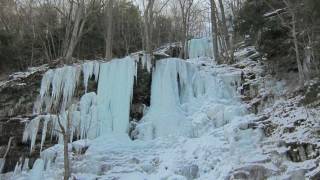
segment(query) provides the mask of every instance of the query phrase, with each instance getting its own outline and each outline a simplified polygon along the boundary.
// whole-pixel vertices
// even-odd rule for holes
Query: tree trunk
[[[294,12],[291,12],[292,26],[292,34],[294,46],[296,59],[298,68],[300,84],[304,84],[303,83],[305,79],[305,75],[303,69],[302,63],[300,59],[300,53],[298,43],[296,28],[296,20]],[[291,11],[290,9],[289,11]]]
[[[186,55],[186,35],[187,37],[186,32],[186,23],[184,19],[183,22],[183,34],[181,43],[182,49],[181,47],[180,55],[179,55],[181,59],[185,59]]]
[[[71,63],[72,61],[72,56],[76,47],[77,44],[82,35],[83,29],[86,22],[86,18],[84,17],[85,7],[84,1],[83,1],[78,4],[78,5],[75,16],[75,21],[73,27],[71,26],[69,27],[73,29],[72,30],[71,36],[68,40],[66,39],[67,43],[68,41],[67,48],[67,49],[65,53],[65,57],[66,63]],[[70,22],[68,23],[73,23],[71,22]],[[72,13],[71,11],[70,13]]]
[[[224,7],[222,0],[219,0],[219,5],[221,13],[222,27],[222,29],[226,43],[226,45],[228,49],[229,51],[230,49],[230,37],[228,31],[226,20],[225,14]]]
[[[64,133],[66,134],[63,134],[64,146],[64,180],[68,180],[71,174],[70,171],[70,164],[69,160],[68,147],[69,138],[68,133]]]
[[[145,25],[144,23],[145,35],[145,43],[146,49],[145,49],[147,54],[148,54],[151,58],[153,53],[152,42],[153,21],[154,11],[153,13],[153,8],[155,0],[149,0],[146,8],[144,14],[144,19]]]
[[[70,134],[71,120],[71,116],[70,118],[68,114],[67,118],[69,118],[65,121],[67,121],[65,125],[66,127],[63,125],[60,118],[58,118],[58,124],[60,128],[61,132],[59,133],[61,133],[63,137],[64,149],[64,180],[69,180],[70,176],[71,176],[70,165],[68,150],[68,145],[70,138]]]
[[[217,25],[216,8],[215,1],[213,0],[209,1],[211,2],[211,15],[212,31],[212,38],[213,48],[214,58],[216,62],[219,62],[219,58],[218,43],[218,37],[217,39],[218,33]]]
[[[115,0],[109,0],[108,7],[107,9],[106,7],[107,13],[107,19],[108,23],[106,37],[105,36],[106,49],[105,56],[106,60],[111,60],[113,55],[112,53],[113,35],[113,1]]]
[[[145,17],[145,23],[144,27],[145,31],[145,49],[147,54],[151,55],[152,53],[152,46],[150,28],[151,28],[150,25],[148,17]]]

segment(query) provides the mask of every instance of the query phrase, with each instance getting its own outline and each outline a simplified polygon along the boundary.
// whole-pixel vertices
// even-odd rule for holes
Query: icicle
[[[45,116],[44,119],[45,119],[43,124],[42,135],[41,141],[40,152],[41,152],[46,138],[47,128],[48,123],[51,119],[50,114],[49,116]]]
[[[83,77],[85,89],[85,92],[87,92],[87,88],[89,79],[91,78],[94,72],[94,62],[88,62],[83,64],[82,65]]]
[[[65,69],[66,73],[65,71],[63,82],[63,102],[61,106],[61,109],[62,111],[66,109],[68,104],[73,96],[76,86],[78,83],[80,72],[80,70],[78,66],[72,67],[74,66],[66,66]]]
[[[75,104],[70,103],[72,99],[79,80],[81,70],[80,66],[65,66],[54,70],[50,70],[43,76],[40,93],[41,104],[45,103],[47,112],[49,112],[54,108],[60,107],[60,112],[56,115],[39,116],[32,120],[26,127],[23,138],[24,141],[31,140],[31,153],[34,147],[40,119],[44,118],[41,140],[40,150],[42,151],[45,140],[48,132],[51,136],[51,140],[55,136],[60,144],[64,141],[61,133],[61,129],[58,120],[65,128],[69,117],[71,118],[70,143],[73,137],[77,137],[81,139],[88,138],[90,139],[95,138],[102,133],[108,133],[112,132],[121,133],[126,133],[129,123],[129,118],[130,108],[133,90],[133,85],[134,79],[137,75],[137,65],[134,59],[128,57],[121,59],[117,59],[110,62],[101,64],[96,61],[86,63],[82,65],[83,80],[87,92],[88,81],[94,75],[96,81],[99,81],[98,92],[97,94],[93,92],[84,94],[81,98],[80,102]],[[47,132],[49,121],[51,124],[51,131]],[[146,60],[146,65],[152,67]]]
[[[18,161],[14,169],[12,177],[14,177],[16,175],[21,173],[21,165],[23,165],[19,162]]]
[[[79,124],[80,118],[80,116],[78,114],[79,111],[77,111],[78,106],[76,104],[72,104],[68,110],[67,113],[67,115],[66,124],[68,120],[70,123],[70,130],[69,128],[70,133],[70,137],[69,142],[72,142],[77,128],[76,127],[77,124]],[[66,126],[67,128],[67,125]]]
[[[25,158],[22,169],[22,171],[30,169],[29,168],[29,158]]]
[[[51,97],[53,100],[53,104],[55,105],[59,102],[62,88],[63,82],[63,77],[66,75],[64,71],[64,68],[58,68],[60,69],[56,69],[53,76],[52,85],[51,83],[52,87]]]
[[[96,109],[97,105],[96,93],[92,92],[90,93],[88,93],[81,97],[80,104],[80,125],[79,123],[80,129],[80,139],[89,138],[96,138],[99,133],[99,127],[100,127],[97,121]]]
[[[38,116],[32,120],[26,125],[23,135],[23,142],[27,142],[29,139],[31,142],[30,149],[30,153],[32,153],[33,149],[34,146],[36,141],[36,137],[38,132],[39,123],[42,117],[43,116]]]
[[[0,175],[2,173],[5,163],[5,159],[4,158],[0,158]]]
[[[72,113],[72,136],[70,136],[70,138],[77,137],[75,138],[80,139],[80,132],[81,118],[80,111],[78,111],[77,109],[72,112],[70,112],[68,113]]]
[[[48,70],[43,77],[42,80],[40,91],[40,102],[35,104],[35,112],[40,113],[37,111],[40,111],[43,104],[45,102],[47,112],[50,112],[51,108],[57,106],[62,98],[62,101],[61,110],[65,109],[67,105],[73,96],[75,89],[79,79],[80,73],[80,67],[78,66],[63,66],[65,67],[54,69],[56,70]],[[49,94],[49,90],[51,86],[52,87],[51,92],[51,94]]]
[[[98,61],[94,61],[94,65],[93,72],[95,77],[95,81],[98,82],[100,67],[100,63]]]
[[[35,102],[33,111],[35,115],[36,114],[40,113],[42,110],[42,106],[46,98],[44,97],[48,96],[54,73],[54,71],[50,69],[43,75],[43,77],[41,83],[40,91],[40,95],[36,102]],[[47,107],[49,103],[47,102],[45,102],[46,106]]]
[[[136,64],[135,60],[129,57],[125,58],[111,61],[111,62],[101,64],[100,66],[99,83],[97,97],[98,109],[98,119],[101,123],[101,133],[108,133],[112,132],[121,133],[126,133],[129,125],[129,117],[131,100],[133,89],[133,85],[136,72]]]
[[[37,159],[33,166],[32,170],[30,172],[29,179],[32,180],[43,180],[44,178],[44,161],[41,159]]]
[[[152,64],[150,55],[146,54],[145,54],[141,57],[141,62],[143,70],[144,69],[148,69],[146,70],[150,73],[152,68]]]
[[[59,136],[59,132],[55,131],[61,128],[59,127],[58,122],[58,116],[56,115],[51,115],[51,120],[52,124],[51,124],[52,126],[50,134],[51,135],[50,139],[52,140],[54,136],[57,137]]]
[[[158,61],[152,76],[151,101],[151,105],[146,114],[143,118],[141,123],[138,127],[140,135],[140,138],[146,139],[150,139],[161,136],[166,136],[172,134],[182,134],[187,136],[193,134],[191,129],[192,125],[187,119],[186,116],[187,111],[183,108],[183,104],[193,101],[198,98],[205,96],[209,93],[213,93],[222,94],[216,91],[216,80],[217,78],[208,73],[204,74],[200,74],[197,66],[188,62],[174,58],[171,58]]]
[[[63,145],[59,144],[54,146],[53,146],[47,149],[46,149],[40,153],[40,156],[41,158],[44,162],[44,169],[50,169],[51,164],[55,162],[54,161],[57,157],[59,153],[63,152]]]
[[[41,99],[47,95],[50,88],[50,84],[51,85],[54,73],[53,70],[52,71],[51,69],[47,71],[43,76],[41,83],[40,93],[40,97]]]
[[[151,97],[151,104],[150,108],[142,120],[148,123],[141,125],[142,129],[141,138],[151,139],[157,137],[161,136],[165,136],[174,133],[183,134],[187,134],[189,124],[187,123],[185,114],[183,112],[180,106],[181,101],[180,96],[187,96],[188,90],[191,90],[186,86],[188,85],[187,80],[188,79],[187,66],[186,62],[181,62],[183,61],[176,59],[172,58],[170,59],[162,60],[157,62],[156,68],[153,74],[152,80]],[[180,84],[178,81],[178,76],[180,80]],[[182,84],[187,87],[181,87]]]

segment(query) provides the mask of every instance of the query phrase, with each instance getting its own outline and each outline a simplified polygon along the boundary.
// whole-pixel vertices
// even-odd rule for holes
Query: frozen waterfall
[[[200,81],[196,66],[182,60],[172,58],[158,61],[152,78],[151,103],[149,110],[142,120],[145,123],[141,123],[139,128],[140,138],[147,139],[152,139],[160,136],[164,136],[172,134],[179,134],[190,135],[190,130],[191,124],[187,120],[185,113],[180,105],[204,94],[206,90],[204,82]]]
[[[109,62],[89,61],[81,65],[67,66],[48,71],[44,74],[41,85],[39,99],[35,105],[35,112],[38,113],[44,112],[48,114],[38,116],[27,125],[25,131],[23,139],[25,141],[31,140],[31,153],[36,141],[36,136],[40,122],[42,122],[42,127],[41,150],[45,140],[48,127],[50,127],[50,134],[58,138],[60,143],[62,143],[62,136],[58,133],[59,129],[59,120],[65,127],[69,118],[72,122],[71,131],[71,135],[80,139],[93,139],[99,136],[112,133],[121,134],[127,134],[129,126],[131,100],[133,95],[133,89],[134,81],[137,80],[137,58],[127,57],[122,59],[115,59]],[[142,139],[152,139],[169,135],[183,135],[188,137],[192,137],[198,135],[198,130],[194,130],[194,123],[188,120],[188,115],[193,112],[187,104],[194,103],[200,101],[204,98],[217,99],[232,99],[236,91],[225,84],[230,84],[235,78],[223,78],[224,80],[207,72],[199,70],[199,66],[190,62],[175,58],[170,58],[157,61],[156,65],[152,72],[151,104],[135,131],[138,131],[138,137]],[[191,40],[190,47],[192,56],[208,56],[210,47],[208,38]],[[80,78],[83,78],[84,93],[77,102],[73,96],[81,83]],[[97,83],[97,92],[88,92],[88,84],[90,79],[94,79]],[[141,59],[143,64],[149,64],[146,58]],[[215,124],[224,124],[226,117],[218,119],[223,122]],[[146,69],[150,72],[150,66],[146,65]],[[53,112],[58,112],[58,114],[50,114]]]
[[[81,65],[65,66],[55,69],[48,70],[43,76],[40,91],[39,99],[35,104],[34,110],[35,114],[41,114],[33,119],[31,122],[26,125],[25,131],[23,137],[23,142],[30,140],[31,144],[30,151],[32,152],[35,144],[40,123],[42,124],[41,150],[45,140],[47,132],[58,138],[59,142],[62,143],[62,135],[59,133],[60,129],[58,121],[66,127],[67,121],[71,120],[71,136],[80,139],[93,139],[103,134],[114,133],[126,134],[129,126],[129,116],[134,83],[137,73],[137,60],[130,57],[122,58],[107,62],[90,61]],[[97,92],[88,92],[88,82],[93,78],[98,84]],[[81,84],[80,77],[83,78],[84,93],[77,102],[75,94]],[[144,63],[148,60],[142,59]],[[47,131],[49,126],[51,131]]]
[[[48,133],[62,142],[62,136],[55,130],[59,129],[58,118],[65,125],[68,119],[72,121],[71,134],[79,140],[70,139],[69,152],[72,159],[72,173],[76,179],[111,179],[116,178],[121,180],[134,179],[225,179],[230,171],[243,162],[242,156],[248,159],[258,152],[256,144],[261,139],[261,134],[258,130],[244,129],[250,118],[246,117],[246,107],[238,100],[237,87],[241,79],[241,72],[225,66],[214,66],[211,59],[205,56],[212,56],[211,44],[208,38],[191,40],[190,47],[190,56],[195,59],[185,60],[174,58],[158,60],[153,68],[146,57],[141,58],[142,65],[152,74],[150,106],[146,108],[140,121],[134,122],[135,140],[133,141],[128,137],[130,122],[130,111],[135,81],[139,81],[137,70],[138,58],[128,57],[107,62],[89,61],[81,65],[67,66],[48,71],[43,77],[39,99],[35,106],[35,112],[41,114],[29,123],[26,127],[24,135],[24,141],[31,141],[31,151],[35,147],[38,128],[42,128],[41,150]],[[46,178],[59,179],[63,171],[63,144],[58,144],[41,152],[41,160],[38,160],[26,178]],[[97,83],[97,88],[94,92],[89,86],[93,83]],[[86,149],[85,154],[78,154],[82,149]]]
[[[193,39],[188,42],[189,46],[189,58],[207,57],[214,57],[213,54],[213,45],[211,39],[209,38],[203,37],[205,38]]]
[[[126,133],[128,129],[129,123],[129,118],[130,108],[133,90],[133,86],[136,75],[137,74],[136,63],[133,59],[129,58],[123,59],[117,59],[110,62],[101,64],[100,71],[100,76],[98,86],[97,105],[98,103],[98,119],[101,123],[101,134],[105,134],[113,132],[116,133]]]
[[[209,100],[218,102],[222,100],[229,101],[235,101],[236,87],[230,86],[234,80],[237,83],[239,75],[232,77],[220,77],[207,72],[201,71],[197,65],[177,58],[171,58],[158,61],[154,70],[152,79],[151,104],[148,111],[138,126],[139,132],[139,137],[142,139],[153,139],[158,137],[162,137],[170,135],[183,135],[189,137],[198,136],[199,131],[194,122],[192,122],[188,116],[194,112],[194,110],[190,104],[196,104]],[[233,109],[227,109],[222,104],[211,108],[216,113],[222,114],[215,122],[216,126],[221,126],[227,123],[231,118],[227,116],[235,116],[239,114]],[[217,116],[217,114],[213,114],[210,116]]]

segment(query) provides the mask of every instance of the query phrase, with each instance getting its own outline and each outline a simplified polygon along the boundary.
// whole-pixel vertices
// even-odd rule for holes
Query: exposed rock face
[[[198,166],[193,164],[194,165],[187,165],[181,168],[178,173],[179,174],[185,177],[186,177],[187,180],[191,180],[196,179],[199,175],[199,168]]]
[[[27,156],[28,154],[28,146],[23,144],[22,145],[21,139],[22,141],[22,136],[24,129],[24,123],[20,120],[22,119],[1,119],[0,126],[0,156],[3,157],[8,147],[7,147],[10,137],[14,137],[8,154],[7,155],[4,168],[3,167],[3,172],[7,172],[13,169],[16,164],[17,160],[18,162],[21,155],[22,157],[25,151]]]
[[[286,146],[290,149],[287,151],[287,155],[290,160],[294,162],[302,162],[308,160],[313,159],[319,156],[319,150],[317,147],[317,145],[308,143],[301,143],[295,142],[293,143],[287,143]]]
[[[38,155],[29,153],[29,148],[28,144],[22,143],[22,139],[25,123],[29,121],[32,117],[31,116],[33,108],[33,105],[39,93],[39,89],[43,71],[38,71],[24,77],[18,77],[14,79],[8,81],[0,87],[0,92],[1,96],[0,103],[0,157],[3,157],[7,147],[10,137],[14,137],[8,154],[7,155],[3,172],[11,171],[15,166],[20,157],[25,157],[30,159],[34,159],[38,157]],[[45,70],[46,68],[42,69]]]
[[[141,63],[139,63],[138,66],[137,75],[137,79],[134,84],[133,93],[132,105],[131,109],[130,116],[132,119],[139,120],[141,119],[143,115],[143,111],[146,106],[150,106],[151,85],[151,81],[152,77],[151,78],[151,73],[146,70],[148,69],[143,68]]]
[[[241,77],[241,86],[240,90],[242,100],[248,104],[248,110],[259,117],[252,123],[251,128],[261,128],[264,133],[264,137],[261,145],[265,152],[271,159],[269,161],[279,169],[275,172],[271,172],[267,169],[263,168],[264,164],[261,164],[262,167],[250,166],[233,171],[227,179],[241,179],[245,180],[252,179],[266,179],[273,176],[277,179],[319,179],[320,175],[319,158],[320,153],[319,140],[320,134],[319,126],[320,94],[319,96],[320,86],[319,79],[314,79],[305,83],[304,87],[299,87],[296,79],[291,79],[296,75],[290,73],[286,74],[281,77],[278,75],[271,75],[266,70],[271,68],[265,66],[265,61],[259,59],[251,48],[247,48],[248,50],[241,53],[243,58],[251,59],[255,64],[243,62],[232,66],[243,70]],[[284,63],[283,68],[295,67],[296,66]],[[261,67],[262,71],[255,71]]]
[[[1,87],[0,88],[1,99],[0,100],[0,117],[12,117],[25,114],[32,114],[33,104],[35,101],[39,93],[39,89],[41,81],[42,76],[42,72],[37,72],[35,73],[30,75],[24,78],[20,78],[16,80],[9,81],[8,83]]]
[[[266,167],[259,165],[249,165],[251,166],[246,166],[235,170],[225,179],[228,180],[259,180],[266,179],[275,173],[271,170],[266,168]]]

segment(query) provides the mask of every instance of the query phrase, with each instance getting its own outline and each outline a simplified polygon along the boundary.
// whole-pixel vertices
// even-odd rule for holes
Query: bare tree
[[[210,0],[211,12],[211,21],[212,27],[211,25],[212,29],[212,37],[213,49],[214,57],[216,62],[219,62],[219,58],[218,41],[218,33],[217,16],[216,18],[217,12],[216,7],[215,0]]]
[[[99,0],[87,0],[89,1],[81,0],[71,0],[73,1],[69,1],[68,0],[69,4],[67,4],[68,9],[64,13],[64,7],[60,9],[58,7],[57,9],[66,19],[66,25],[65,36],[62,48],[63,48],[63,55],[65,58],[66,62],[70,63],[72,60],[72,56],[77,45],[81,38],[85,32],[84,29],[88,19],[88,17],[98,10],[96,5],[98,4]]]
[[[63,137],[64,149],[64,180],[68,180],[71,175],[70,166],[70,162],[68,150],[68,145],[70,138],[70,134],[71,120],[72,119],[68,118],[66,127],[63,125],[59,117],[58,118],[58,123],[61,130],[61,133]]]
[[[0,172],[1,174],[4,167],[6,158],[9,152],[11,147],[12,141],[14,138],[15,137],[10,137],[8,143],[6,150],[2,158],[0,158]]]
[[[194,0],[178,0],[181,12],[182,24],[182,41],[181,39],[182,46],[180,54],[180,58],[186,59],[188,54],[188,49],[187,51],[188,45],[188,41],[187,43],[188,38],[190,18],[191,9],[194,2]]]
[[[58,115],[56,120],[57,120],[59,127],[59,129],[56,129],[54,130],[61,134],[63,138],[64,152],[64,180],[68,180],[70,178],[71,174],[71,165],[69,155],[69,147],[68,149],[69,142],[71,142],[73,137],[72,136],[71,131],[73,127],[72,126],[72,118],[73,120],[72,114],[75,110],[76,106],[72,105],[69,105],[68,111],[64,111]],[[71,102],[67,103],[70,104],[70,103]]]
[[[226,45],[228,50],[230,50],[230,38],[229,34],[226,20],[226,16],[224,8],[224,5],[222,0],[219,0],[219,5],[221,16],[222,33],[223,33]]]
[[[144,29],[145,35],[144,33],[145,39],[145,49],[147,54],[148,54],[151,58],[153,53],[152,40],[153,23],[154,13],[154,6],[155,0],[148,0],[145,8],[143,17],[144,19]]]
[[[105,21],[104,25],[106,26],[106,31],[104,35],[105,45],[105,57],[107,60],[111,60],[113,55],[112,53],[113,37],[113,16],[114,0],[108,0],[107,4],[104,8],[104,12],[105,18],[104,16]]]
[[[296,8],[297,8],[295,5],[287,0],[282,0],[283,4],[285,5],[290,17],[290,21],[288,23],[286,20],[283,13],[279,13],[268,1],[264,0],[265,3],[272,9],[277,13],[278,18],[279,18],[282,25],[290,30],[294,48],[296,61],[297,63],[300,84],[303,84],[304,80],[306,80],[306,70],[303,69],[303,66],[301,58],[301,54],[299,48],[298,36],[297,27]]]

